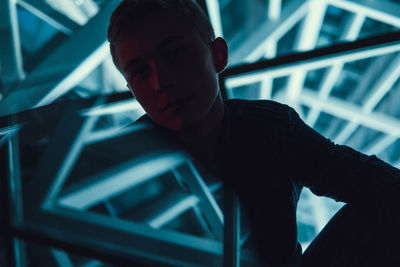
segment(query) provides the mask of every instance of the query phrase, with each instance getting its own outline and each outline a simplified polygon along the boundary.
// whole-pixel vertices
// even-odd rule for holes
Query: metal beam
[[[23,220],[23,206],[22,199],[23,199],[21,175],[20,149],[19,142],[19,135],[16,133],[9,135],[8,143],[8,179],[6,179],[6,185],[9,191],[9,201],[10,206],[8,207],[10,211],[9,214],[10,217],[9,220],[10,225],[22,224]],[[13,238],[12,243],[15,259],[16,267],[22,267],[26,266],[26,253],[25,244],[20,240]]]
[[[379,78],[372,90],[371,89],[371,94],[367,97],[367,101],[363,105],[363,112],[367,113],[372,111],[379,103],[387,93],[388,93],[400,76],[400,53],[396,54],[398,55],[394,55],[393,54],[394,58],[391,63],[387,66],[385,70]]]
[[[387,147],[393,144],[398,138],[398,137],[390,135],[386,135],[382,137],[375,141],[371,144],[365,149],[364,148],[364,153],[368,155],[375,155],[379,154],[384,151]]]
[[[297,33],[294,48],[294,50],[299,51],[304,51],[313,49],[316,46],[318,38],[320,32],[327,7],[325,1],[317,0],[309,0],[308,7],[308,12],[303,20]],[[286,88],[287,96],[287,101],[292,104],[295,104],[299,94],[301,93],[307,73],[307,71],[300,68],[295,70],[289,77]]]
[[[398,27],[400,27],[400,5],[393,2],[386,1],[368,0],[327,0],[328,3],[338,8],[346,10],[350,12],[363,15],[372,19]]]
[[[359,40],[348,44],[340,44],[325,48],[322,48],[311,51],[297,54],[297,56],[293,55],[275,59],[271,61],[267,60],[246,65],[238,66],[227,69],[223,74],[226,79],[227,90],[237,87],[261,81],[268,75],[272,77],[281,77],[289,75],[296,69],[310,70],[328,67],[336,63],[343,63],[384,55],[395,52],[400,51],[400,40],[398,38],[400,32],[390,34],[392,40],[387,39],[389,35],[384,35],[377,43],[376,37],[368,39]],[[385,43],[381,41],[386,40]]]
[[[282,4],[282,0],[271,0],[269,1],[268,2],[268,19],[271,20],[276,20],[280,18],[281,14]]]
[[[290,30],[297,23],[306,15],[307,9],[308,1],[296,0],[287,4],[282,11],[280,18],[274,21],[267,21],[254,31],[251,36],[247,36],[245,41],[240,43],[239,47],[234,49],[230,57],[230,63],[235,64],[242,62],[253,62],[263,57],[265,53],[265,47],[272,39],[275,43]]]
[[[109,49],[106,37],[106,31],[110,15],[120,1],[117,0],[107,2],[99,13],[84,26],[76,32],[50,55],[16,88],[5,98],[0,106],[0,116],[29,109],[48,104],[67,92],[75,86],[105,59],[109,54]]]
[[[223,236],[223,222],[224,224],[223,214],[218,204],[211,193],[209,189],[202,178],[194,165],[189,161],[184,164],[176,168],[172,168],[174,174],[179,183],[186,184],[189,190],[200,199],[199,205],[204,212],[204,214],[209,224],[214,235],[217,240],[222,240]]]
[[[122,112],[138,110],[139,112],[144,114],[144,110],[143,109],[137,101],[138,100],[131,98],[133,99],[127,99],[112,103],[100,105],[90,108],[86,110],[82,111],[82,115],[87,116],[100,116],[114,114]]]
[[[49,207],[44,211],[39,211],[35,220],[31,220],[28,229],[30,233],[41,236],[40,243],[54,244],[67,251],[74,248],[84,254],[92,255],[123,266],[133,266],[141,263],[150,265],[197,266],[214,265],[219,267],[222,263],[222,243],[208,238],[202,238],[182,233],[160,229],[154,229],[145,225],[121,220],[98,214],[89,213],[56,207]],[[246,266],[252,266],[256,264],[251,253],[243,251],[241,259]]]
[[[221,18],[221,12],[218,0],[205,0],[209,17],[212,25],[215,32],[216,37],[223,37],[223,30]]]
[[[27,10],[53,27],[59,31],[67,35],[70,35],[79,28],[80,25],[73,20],[66,16],[56,11],[47,4],[42,0],[18,0],[18,5],[19,5]]]
[[[385,69],[384,73],[381,75],[371,91],[371,94],[367,98],[361,110],[362,114],[369,114],[389,91],[400,76],[400,52],[392,61],[389,66]],[[350,121],[338,136],[335,140],[339,143],[345,143],[359,126],[358,122],[355,118],[350,120]]]
[[[259,92],[259,99],[270,99],[272,98],[272,94],[274,78],[266,76],[264,80],[262,80],[260,85]],[[277,40],[270,39],[266,44],[265,42],[265,52],[264,57],[267,58],[272,58],[276,57],[277,51]]]
[[[105,130],[101,130],[89,133],[84,138],[84,144],[87,145],[103,141],[105,140],[114,138],[125,135],[141,130],[151,127],[153,125],[142,123],[135,123],[134,125],[127,127],[113,127]]]
[[[160,228],[170,222],[198,204],[200,200],[197,196],[193,194],[193,195],[186,196],[176,199],[172,202],[166,203],[162,211],[157,211],[147,219],[147,224],[156,229]],[[220,188],[223,184],[216,184],[209,187],[210,192],[213,193]]]
[[[77,115],[72,106],[71,109],[64,113],[64,118],[60,118],[60,123],[57,125],[49,144],[39,160],[33,175],[35,177],[41,177],[40,183],[35,184],[35,190],[25,190],[24,193],[24,214],[26,218],[33,216],[38,208],[42,206],[43,202],[50,201],[60,192],[73,166],[78,158],[83,147],[84,136],[90,131],[98,117],[89,117],[87,118]],[[69,131],[64,131],[66,126]]]
[[[224,226],[224,230],[223,249],[224,255],[223,262],[224,266],[240,267],[241,238],[240,227],[240,210],[239,201],[236,195],[234,195],[233,191],[228,188],[224,188],[224,217],[225,221]]]
[[[299,97],[299,101],[303,104],[309,106],[316,105],[320,106],[322,111],[340,118],[350,121],[354,119],[358,121],[363,126],[395,136],[400,137],[400,120],[384,114],[377,112],[372,112],[368,114],[363,113],[361,108],[357,105],[331,96],[324,100],[319,98],[317,94],[313,92],[309,89],[305,89]]]
[[[54,9],[68,17],[80,25],[85,25],[90,17],[86,14],[82,8],[78,5],[79,1],[69,1],[49,0],[45,0],[46,4],[50,6]]]
[[[391,55],[387,54],[376,58],[368,65],[366,71],[362,72],[363,79],[360,79],[356,86],[352,91],[346,101],[352,102],[359,101],[363,96],[365,91],[367,91],[370,85],[374,83],[374,75],[377,69],[383,69],[386,64],[390,61]],[[337,126],[341,123],[337,120],[330,124],[329,128],[325,132],[326,136],[332,137],[333,139],[337,139]],[[335,135],[336,138],[333,138]]]
[[[185,162],[186,159],[182,153],[170,153],[169,154],[161,155],[157,157],[152,156],[151,158],[135,159],[131,160],[100,174],[88,179],[94,181],[89,185],[84,185],[76,189],[72,192],[57,199],[57,203],[62,206],[79,210],[86,210],[95,205],[109,198],[127,190],[132,187],[142,184],[151,180],[179,165]]]
[[[1,38],[0,45],[0,61],[1,65],[0,69],[1,73],[4,92],[0,92],[0,95],[6,96],[11,89],[15,87],[17,83],[24,79],[25,75],[23,68],[23,60],[21,50],[17,13],[15,1],[11,0],[2,0],[0,3],[0,34]]]
[[[334,86],[340,74],[343,69],[344,63],[337,63],[330,67],[327,71],[323,76],[321,85],[319,90],[319,94],[320,98],[324,98],[328,97]],[[345,25],[343,33],[340,39],[348,41],[352,41],[356,39],[358,35],[365,20],[365,16],[359,14],[355,15],[351,14],[348,18]],[[319,107],[313,107],[308,114],[306,120],[307,124],[313,127],[317,120],[320,113]]]
[[[57,263],[59,267],[74,267],[74,265],[71,260],[69,256],[63,251],[51,248],[50,250],[51,254],[54,258],[55,262]]]

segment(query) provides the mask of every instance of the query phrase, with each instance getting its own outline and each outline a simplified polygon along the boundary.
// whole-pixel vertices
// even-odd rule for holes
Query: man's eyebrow
[[[170,43],[184,39],[184,36],[182,35],[171,35],[173,36],[169,36],[165,39],[159,44],[158,43],[157,48],[158,50],[167,45]],[[139,57],[131,60],[123,67],[123,70],[126,72],[131,68],[143,62],[144,61],[143,58]]]

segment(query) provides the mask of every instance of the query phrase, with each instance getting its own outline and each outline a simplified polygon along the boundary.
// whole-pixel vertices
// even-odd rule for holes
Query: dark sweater
[[[398,225],[400,221],[399,216],[400,171],[374,156],[367,156],[346,146],[337,145],[322,136],[303,122],[295,111],[288,106],[271,101],[263,101],[230,100],[225,102],[226,112],[226,131],[221,139],[220,156],[223,166],[221,175],[225,184],[231,186],[238,196],[252,226],[256,239],[260,256],[265,262],[275,266],[295,266],[299,263],[301,248],[297,240],[296,211],[297,203],[303,186],[310,188],[312,192],[320,196],[325,196],[354,205],[361,208],[366,207],[374,216],[393,219]]]

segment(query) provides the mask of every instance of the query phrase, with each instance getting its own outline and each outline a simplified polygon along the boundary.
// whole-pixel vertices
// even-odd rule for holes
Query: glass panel
[[[24,221],[12,224],[19,229],[27,229],[32,234],[47,238],[47,243],[67,243],[72,247],[90,248],[94,251],[102,251],[107,248],[118,257],[133,261],[137,260],[156,265],[174,263],[184,264],[222,265],[223,215],[223,184],[217,176],[201,166],[162,132],[156,129],[151,123],[141,120],[134,122],[137,117],[135,110],[122,111],[117,108],[127,100],[109,103],[105,100],[95,101],[90,99],[67,103],[62,102],[11,116],[19,127],[14,132],[11,145],[20,152],[19,163],[22,175],[9,177],[17,184],[20,177],[24,195],[13,194],[13,201],[23,198]],[[244,265],[257,261],[251,248],[247,246],[240,253]],[[243,244],[247,242],[250,231],[244,222],[241,229]],[[66,261],[74,261],[71,257],[67,260],[64,254],[52,250],[46,254],[56,254]],[[126,112],[133,112],[128,120]]]
[[[25,241],[20,240],[16,240],[24,250],[23,259],[19,258],[20,262],[25,264],[21,266],[32,267],[46,266],[63,267],[105,267],[118,266],[116,265],[107,263],[95,258],[87,257],[79,253],[68,251],[50,246],[48,245]]]

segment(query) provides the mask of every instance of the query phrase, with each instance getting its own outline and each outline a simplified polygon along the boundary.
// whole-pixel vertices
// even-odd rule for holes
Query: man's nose
[[[168,69],[161,65],[162,64],[157,64],[156,62],[152,62],[151,64],[152,68],[152,78],[153,84],[152,88],[156,94],[161,94],[165,93],[170,90],[175,86],[175,84],[171,79]]]

